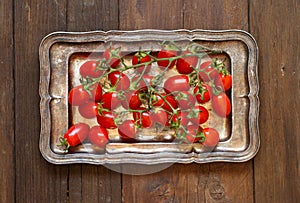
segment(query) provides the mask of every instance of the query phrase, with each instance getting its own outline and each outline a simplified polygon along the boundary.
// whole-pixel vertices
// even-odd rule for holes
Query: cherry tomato
[[[83,123],[77,123],[70,127],[66,133],[64,134],[64,138],[61,143],[61,146],[64,146],[66,150],[67,149],[71,146],[76,146],[83,142],[87,137],[89,133],[90,128],[87,124]]]
[[[175,99],[178,103],[179,108],[183,110],[186,110],[194,106],[196,101],[196,99],[194,95],[186,91],[182,91],[184,92],[178,92],[180,93],[176,94]]]
[[[97,146],[100,147],[104,147],[108,142],[109,141],[108,134],[107,130],[104,127],[100,126],[93,126],[90,130],[89,135],[89,139],[92,144]]]
[[[133,112],[133,115],[135,123],[139,126],[141,126],[145,128],[148,128],[153,127],[153,123],[154,124],[151,117],[150,112],[145,109],[145,108],[142,107],[137,110],[141,110],[141,112]]]
[[[125,96],[127,97],[123,100],[121,100],[121,103],[124,108],[127,109],[129,108],[130,109],[136,110],[137,109],[142,105],[142,101],[140,99],[140,95],[139,97],[140,92],[138,91],[129,91]]]
[[[103,94],[100,102],[103,108],[111,110],[114,109],[118,108],[121,104],[120,102],[121,102],[118,96],[118,93],[116,92],[108,92]]]
[[[214,79],[214,78],[218,76],[219,72],[212,66],[212,62],[210,61],[205,61],[207,62],[203,62],[200,66],[200,70],[199,75],[201,79],[205,82],[207,82]]]
[[[164,89],[167,94],[179,91],[188,91],[190,89],[189,82],[189,77],[185,75],[174,75],[176,76],[172,76],[167,79],[164,84]]]
[[[91,92],[91,100],[96,102],[100,102],[101,101],[102,93],[102,89],[99,83],[95,83],[95,84],[89,87],[89,89]]]
[[[99,64],[99,62],[92,60],[88,61],[87,61],[81,65],[79,71],[80,71],[80,75],[85,78],[85,77],[96,78],[100,77],[102,75],[103,71],[101,70],[96,70]]]
[[[120,64],[120,53],[119,49],[109,48],[111,49],[107,49],[103,54],[104,59],[105,58],[108,63],[110,67],[115,68]]]
[[[122,123],[122,124],[118,126],[118,132],[120,136],[122,139],[126,139],[135,138],[136,136],[136,131],[135,124],[133,120],[127,120]]]
[[[186,140],[190,143],[195,143],[201,141],[201,139],[200,135],[202,131],[202,130],[201,126],[197,125],[188,125],[187,128]]]
[[[149,85],[153,86],[152,82],[153,78],[154,77],[147,74],[144,74],[140,79],[140,75],[137,75],[132,78],[132,83],[136,83],[135,87],[133,87],[134,89],[141,90],[145,90],[147,89],[147,85]]]
[[[211,87],[204,83],[203,83],[201,84],[200,85],[200,90],[198,84],[194,89],[194,95],[195,95],[198,102],[198,103],[202,104],[208,102],[210,100],[211,88]]]
[[[226,91],[230,89],[232,85],[232,76],[230,74],[226,74],[220,73],[218,78],[217,76],[215,79],[215,86],[218,87],[223,90]]]
[[[198,61],[198,57],[196,56],[187,56],[193,53],[189,52],[190,51],[185,51],[181,58],[178,59],[176,64],[176,68],[178,72],[178,73],[183,74],[189,74],[193,72],[197,65]]]
[[[215,113],[216,113],[221,117],[226,117],[230,114],[231,110],[231,103],[228,97],[225,93],[226,92],[221,92],[220,94],[212,97],[212,106]]]
[[[88,119],[95,118],[98,113],[98,105],[97,103],[92,101],[89,101],[83,104],[78,107],[78,110],[82,117],[83,115],[83,117]]]
[[[157,58],[160,59],[167,59],[165,60],[158,60],[157,63],[160,68],[163,69],[167,67],[171,69],[175,64],[176,62],[176,60],[173,60],[169,58],[175,57],[177,56],[177,52],[173,50],[169,50],[163,49],[162,50],[158,52]]]
[[[218,131],[213,128],[205,128],[201,131],[203,131],[205,137],[205,141],[202,144],[205,146],[210,147],[214,147],[218,144],[220,137],[219,139],[219,135]]]
[[[112,72],[108,74],[108,78],[112,85],[113,86],[117,85],[116,88],[117,91],[122,90],[126,90],[128,89],[130,85],[130,81],[126,74],[122,73],[119,71],[115,71],[113,72]]]
[[[205,107],[201,106],[197,106],[189,113],[188,117],[190,117],[190,121],[194,124],[197,125],[205,123],[208,119],[209,117],[209,113],[207,109]]]
[[[151,57],[147,54],[143,52],[137,52],[132,58],[132,65],[142,64],[147,62],[150,62],[151,61]],[[148,64],[146,67],[145,63],[144,65],[141,65],[136,68],[136,71],[140,73],[148,73],[150,71],[151,65],[152,64]],[[144,70],[145,68],[145,72]]]
[[[114,121],[115,117],[115,116],[112,112],[108,111],[103,111],[98,115],[97,116],[97,120],[98,124],[99,124],[103,127],[108,129],[112,129],[117,128],[117,127]]]
[[[164,93],[161,93],[161,95],[155,94],[153,95],[152,100],[152,105],[157,107],[161,107],[166,110],[170,112],[172,112],[172,108],[174,109],[178,108],[178,106],[177,102],[173,96],[172,95],[168,95]],[[165,100],[163,98],[164,96]]]
[[[70,104],[74,106],[78,106],[86,102],[90,99],[90,97],[88,93],[83,87],[82,84],[71,89],[68,96],[68,100]]]
[[[173,114],[171,118],[171,125],[172,127],[176,127],[181,126],[186,127],[189,121],[188,117],[187,119],[188,113],[189,112],[183,111],[179,111],[178,114]]]
[[[168,122],[168,114],[165,110],[161,109],[157,108],[159,109],[154,109],[152,113],[151,112],[151,117],[155,124],[156,123],[157,123],[164,126],[168,126],[169,125]]]

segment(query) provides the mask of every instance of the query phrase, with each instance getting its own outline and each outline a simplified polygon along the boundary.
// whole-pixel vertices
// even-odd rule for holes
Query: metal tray
[[[40,96],[41,129],[39,146],[41,153],[46,160],[55,164],[85,163],[96,164],[136,163],[141,164],[178,163],[189,163],[193,162],[202,163],[222,161],[227,162],[244,162],[254,157],[258,150],[260,144],[258,124],[258,118],[259,110],[257,64],[258,56],[258,49],[255,40],[249,33],[239,30],[212,31],[206,30],[175,30],[171,31],[159,30],[138,30],[134,31],[111,31],[105,32],[101,31],[85,32],[59,32],[51,33],[42,40],[39,51],[40,63],[40,86],[39,90]],[[129,52],[137,51],[141,48],[147,50],[154,50],[159,49],[158,43],[164,41],[172,41],[180,43],[194,42],[214,50],[222,50],[221,56],[228,58],[227,62],[233,78],[233,84],[229,96],[232,103],[232,112],[228,119],[210,122],[220,131],[220,143],[212,150],[207,150],[200,143],[194,144],[188,144],[172,142],[154,135],[141,135],[141,142],[135,143],[121,143],[116,133],[112,133],[110,141],[105,148],[96,148],[87,143],[71,149],[69,153],[64,153],[57,145],[59,139],[66,131],[71,123],[78,119],[76,111],[72,111],[68,105],[68,90],[78,82],[78,68],[79,64],[94,53],[101,53],[109,46],[113,44]]]

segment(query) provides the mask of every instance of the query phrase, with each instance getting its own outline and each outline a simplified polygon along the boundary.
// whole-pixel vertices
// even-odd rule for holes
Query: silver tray
[[[148,164],[171,163],[202,163],[222,161],[227,162],[244,162],[254,157],[258,150],[260,144],[258,124],[259,106],[258,92],[259,88],[257,71],[258,49],[255,39],[249,33],[239,30],[212,31],[206,30],[175,30],[171,31],[159,30],[137,30],[135,31],[111,31],[105,32],[101,31],[87,32],[59,32],[51,33],[42,40],[39,51],[40,63],[40,85],[39,92],[41,98],[40,102],[41,124],[40,141],[39,145],[41,153],[46,160],[55,164],[85,163],[96,164],[110,164],[129,163]],[[153,50],[158,49],[157,44],[162,41],[187,42],[194,42],[214,50],[222,51],[223,56],[228,58],[228,63],[233,79],[233,85],[229,95],[232,103],[232,115],[223,122],[217,122],[221,131],[219,144],[212,150],[207,150],[200,144],[189,144],[169,142],[165,140],[151,138],[145,142],[133,143],[124,143],[119,141],[117,136],[109,137],[112,141],[103,149],[96,148],[87,143],[71,149],[69,153],[64,153],[57,145],[59,139],[66,131],[74,119],[68,105],[68,91],[77,79],[76,69],[80,60],[84,60],[86,54],[102,52],[106,44],[113,44],[119,46],[128,51],[138,51],[140,47]]]

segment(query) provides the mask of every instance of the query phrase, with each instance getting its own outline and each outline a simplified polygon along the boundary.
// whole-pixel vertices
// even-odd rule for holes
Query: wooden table
[[[300,76],[300,34],[300,2],[295,0],[284,1],[280,0],[158,0],[149,1],[143,0],[105,0],[24,0],[20,1],[2,0],[0,4],[0,65],[1,69],[0,78],[0,116],[1,155],[0,164],[0,202],[181,202],[284,202],[293,203],[300,202]],[[164,170],[153,174],[138,176],[120,174],[101,166],[81,164],[55,166],[44,160],[39,151],[40,116],[39,109],[39,71],[38,50],[41,39],[47,34],[53,31],[81,31],[118,29],[123,30],[143,29],[144,28],[167,29],[185,28],[190,29],[240,29],[250,32],[257,40],[260,52],[259,56],[260,108],[259,123],[261,139],[261,149],[255,158],[245,163],[179,164],[175,164]]]

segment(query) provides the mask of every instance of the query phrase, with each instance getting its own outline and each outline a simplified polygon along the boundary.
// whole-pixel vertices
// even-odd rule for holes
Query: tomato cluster
[[[207,53],[213,53],[213,51],[204,48],[197,44],[193,44],[183,48],[177,46],[173,42],[163,43],[161,50],[155,51],[138,51],[128,55],[123,54],[121,48],[109,48],[103,52],[101,59],[84,61],[79,70],[81,84],[70,89],[68,97],[68,102],[73,108],[77,108],[79,113],[84,119],[80,122],[72,125],[61,140],[61,145],[66,147],[78,145],[87,140],[96,146],[103,147],[109,142],[109,133],[111,129],[116,129],[122,141],[136,141],[140,130],[144,128],[171,130],[175,132],[175,141],[189,143],[199,142],[208,147],[215,147],[219,141],[219,134],[216,129],[209,127],[202,127],[208,120],[211,112],[204,106],[210,103],[214,114],[220,117],[227,117],[231,112],[231,103],[227,94],[231,87],[232,78],[222,59],[207,57]],[[96,119],[98,124],[91,127],[84,120]]]

